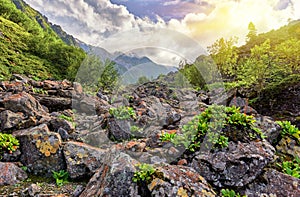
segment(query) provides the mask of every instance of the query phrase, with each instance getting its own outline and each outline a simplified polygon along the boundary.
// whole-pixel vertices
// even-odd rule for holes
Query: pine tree
[[[252,23],[254,22],[250,22],[248,25],[248,28],[249,32],[246,37],[246,42],[248,42],[257,36],[257,30],[254,24]]]

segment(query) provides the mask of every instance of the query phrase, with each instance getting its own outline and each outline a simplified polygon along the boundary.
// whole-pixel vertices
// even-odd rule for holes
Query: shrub
[[[298,178],[300,178],[300,158],[298,157],[295,158],[291,161],[284,161],[281,166],[283,172],[291,176]]]
[[[66,120],[70,122],[74,122],[73,118],[62,114],[59,116],[58,117],[58,118]]]
[[[165,141],[170,141],[175,138],[176,134],[177,133],[162,133],[160,136],[160,140],[164,142]]]
[[[62,186],[63,184],[68,182],[69,173],[63,170],[58,171],[60,172],[52,171],[53,175],[54,180],[55,179],[57,186]]]
[[[152,165],[143,163],[136,166],[140,169],[134,173],[133,182],[139,182],[143,181],[150,182],[153,178],[153,176],[156,171]]]
[[[265,137],[259,128],[254,125],[255,121],[254,117],[250,116],[240,113],[239,108],[234,107],[229,107],[214,105],[212,105],[199,115],[195,116],[193,120],[182,126],[182,134],[178,135],[175,135],[171,142],[177,145],[183,144],[186,148],[193,152],[200,147],[201,143],[206,135],[209,143],[213,144],[215,148],[219,147],[223,148],[228,146],[229,137],[225,135],[226,131],[225,130],[231,127],[235,130],[240,130],[240,132],[247,132],[249,138],[254,138],[258,137],[263,138]]]
[[[284,136],[289,136],[294,137],[297,141],[298,144],[300,144],[300,130],[294,125],[292,125],[290,121],[277,121],[277,122],[281,127],[282,129],[281,134],[282,138]]]
[[[134,109],[131,107],[122,106],[115,108],[111,108],[109,109],[109,113],[117,119],[122,120],[127,120],[131,118],[136,118],[136,115]]]
[[[10,153],[14,152],[19,146],[19,142],[15,137],[10,134],[4,134],[0,133],[0,154],[5,151],[8,151]]]

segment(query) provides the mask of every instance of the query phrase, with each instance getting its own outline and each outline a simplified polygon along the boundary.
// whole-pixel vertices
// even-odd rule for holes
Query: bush
[[[193,152],[198,148],[199,148],[205,137],[207,134],[208,142],[213,144],[215,148],[219,147],[223,148],[228,146],[229,136],[226,136],[226,132],[232,128],[241,132],[245,132],[250,139],[258,137],[263,138],[265,137],[259,128],[254,126],[255,120],[252,116],[249,116],[239,112],[239,108],[234,107],[227,107],[215,105],[212,105],[199,115],[195,116],[193,120],[182,126],[182,134],[175,135],[170,141],[176,145],[184,145],[188,149]]]
[[[134,109],[131,107],[121,106],[117,108],[111,108],[109,109],[109,113],[117,119],[122,120],[127,120],[131,118],[136,118],[136,115]]]
[[[16,151],[16,150],[19,146],[19,142],[15,137],[10,134],[4,134],[0,133],[0,154],[4,152],[8,152],[11,153],[15,151]]]
[[[137,166],[140,169],[134,173],[133,182],[137,182],[146,181],[148,184],[153,178],[153,176],[156,171],[152,165],[143,163]]]
[[[290,121],[277,121],[277,122],[281,127],[282,129],[281,134],[282,138],[284,136],[289,136],[295,138],[298,144],[300,144],[300,130],[294,125],[292,125]]]

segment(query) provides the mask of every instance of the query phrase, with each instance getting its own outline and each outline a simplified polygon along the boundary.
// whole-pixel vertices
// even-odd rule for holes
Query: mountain
[[[10,78],[12,74],[16,73],[21,74],[31,75],[37,79],[54,78],[61,79],[63,78],[74,79],[77,69],[85,57],[85,52],[78,47],[67,45],[61,38],[52,28],[46,17],[42,15],[29,6],[22,0],[1,0],[0,5],[0,78],[2,80],[6,80]]]
[[[111,60],[111,61],[115,62],[115,67],[119,73],[123,78],[123,83],[136,83],[139,77],[145,76],[149,79],[155,78],[162,74],[166,74],[173,71],[175,71],[178,69],[176,67],[160,65],[155,63],[149,58],[144,56],[140,57],[136,54],[130,53],[132,54],[126,54],[121,52],[117,52],[111,53],[101,47],[99,47],[88,45],[81,41],[77,40],[81,48],[85,50],[88,54],[92,54],[98,56],[103,62],[107,59]]]
[[[114,62],[116,62],[116,64],[121,65],[128,69],[134,66],[138,65],[152,62],[148,57],[144,57],[146,56],[140,58],[133,54],[129,54],[127,55],[123,53],[121,53],[116,57],[114,58]]]
[[[136,65],[131,67],[121,76],[123,84],[129,84],[136,83],[140,77],[146,77],[149,79],[154,79],[158,77],[158,76],[162,74],[165,75],[173,71],[176,71],[177,69],[178,68],[167,66],[159,65],[155,63],[150,60],[150,61]],[[142,59],[146,57],[141,58]]]

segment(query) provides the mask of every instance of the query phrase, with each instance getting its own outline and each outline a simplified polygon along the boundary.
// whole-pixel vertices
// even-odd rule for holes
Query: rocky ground
[[[21,144],[15,152],[5,151],[0,152],[1,157],[0,168],[0,196],[79,196],[83,197],[96,196],[221,196],[220,189],[231,189],[243,195],[252,196],[300,196],[300,180],[281,172],[280,168],[275,164],[283,157],[289,158],[300,156],[299,139],[288,136],[280,137],[281,128],[272,118],[258,114],[255,109],[248,106],[247,101],[234,90],[225,92],[222,88],[208,92],[171,87],[167,81],[161,82],[149,82],[142,85],[129,87],[109,96],[98,93],[94,96],[84,93],[83,89],[79,83],[72,83],[68,81],[36,81],[20,75],[15,75],[12,81],[0,83],[0,127],[1,133],[9,133],[16,137]],[[207,147],[199,147],[193,151],[187,150],[181,146],[176,146],[167,140],[163,141],[161,137],[164,133],[181,135],[182,127],[190,122],[195,115],[199,114],[213,103],[239,106],[242,113],[255,116],[256,126],[260,128],[266,138],[257,137],[249,139],[245,137],[248,133],[242,129],[236,129],[228,134],[229,141],[226,147],[214,149]],[[133,181],[141,163],[152,164],[154,171],[146,181]],[[68,172],[69,176],[69,182],[57,187],[52,174],[61,170]],[[111,109],[125,109],[120,113]]]

